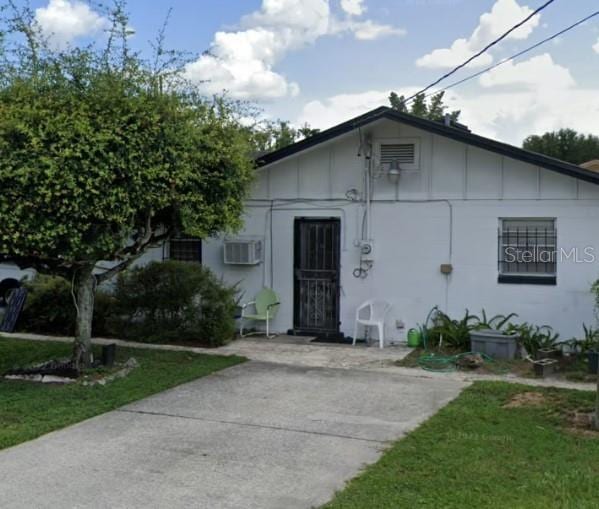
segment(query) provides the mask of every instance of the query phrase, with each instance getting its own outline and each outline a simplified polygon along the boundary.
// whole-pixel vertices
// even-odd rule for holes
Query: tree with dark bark
[[[73,359],[79,368],[91,363],[91,328],[96,286],[133,264],[150,246],[158,245],[179,231],[203,238],[240,226],[243,203],[253,172],[250,141],[233,107],[222,100],[202,98],[181,76],[172,54],[157,47],[159,56],[172,55],[161,64],[144,62],[128,49],[128,21],[121,2],[108,9],[113,22],[106,48],[85,47],[54,51],[44,42],[31,11],[10,5],[6,36],[17,45],[2,50],[0,62],[0,261],[63,277],[71,283],[77,315]],[[98,272],[99,261],[113,262],[111,269]]]

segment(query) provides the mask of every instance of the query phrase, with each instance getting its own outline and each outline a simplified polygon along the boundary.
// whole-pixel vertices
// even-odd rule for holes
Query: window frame
[[[557,285],[557,275],[558,229],[557,218],[553,217],[500,217],[498,221],[497,254],[498,278],[498,283],[513,284]],[[553,271],[542,272],[522,271],[511,272],[506,270],[504,264],[509,263],[504,260],[502,254],[505,250],[512,246],[517,248],[532,249],[536,249],[541,246],[545,251],[550,251],[546,248],[553,248],[553,259],[551,262],[533,261],[529,262],[537,267],[541,264],[551,264]],[[531,244],[528,231],[526,232],[525,245],[521,246],[518,239],[515,245],[505,241],[504,237],[509,234],[509,229],[504,228],[505,223],[510,221],[526,223],[543,221],[552,222],[553,227],[550,233],[550,242],[547,242],[547,230],[545,233],[546,244],[539,244],[538,233]],[[513,262],[522,267],[526,267],[527,262]]]
[[[170,238],[167,244],[167,255],[166,259],[171,260],[184,262],[191,263],[197,263],[202,264],[202,242],[201,238],[191,236],[183,235]],[[173,251],[172,246],[173,242],[186,243],[194,243],[198,245],[196,247],[198,258],[193,260],[191,259],[182,259],[173,257]]]

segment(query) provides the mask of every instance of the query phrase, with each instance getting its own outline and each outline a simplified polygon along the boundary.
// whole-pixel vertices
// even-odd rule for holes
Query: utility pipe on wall
[[[366,232],[365,237],[361,240],[371,240],[371,233],[372,229],[371,218],[371,204],[372,198],[371,194],[372,178],[372,142],[370,138],[367,138],[365,142],[366,148],[364,156],[365,158],[365,172],[366,184],[365,188],[366,200],[366,212],[367,216],[366,223]]]

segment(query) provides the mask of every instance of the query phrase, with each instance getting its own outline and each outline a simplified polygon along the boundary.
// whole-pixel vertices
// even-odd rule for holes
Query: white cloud
[[[560,89],[575,86],[575,81],[568,68],[555,64],[550,54],[546,53],[531,58],[531,59],[515,64],[512,60],[481,76],[479,81],[482,86],[488,88],[498,86],[524,86],[536,90],[538,89],[543,90],[543,84],[548,83],[552,89]]]
[[[362,15],[366,11],[366,7],[364,5],[364,0],[341,0],[340,4],[343,11],[350,15],[354,16],[358,16]]]
[[[460,98],[460,105],[464,113],[464,119],[485,134],[519,144],[525,136],[565,127],[569,127],[584,132],[596,132],[596,119],[599,114],[599,89],[589,89],[578,86],[569,69],[554,62],[550,54],[545,53],[516,64],[510,62],[480,77],[479,82],[486,92]]]
[[[599,39],[598,39],[596,44],[593,47],[594,51],[599,54]]]
[[[454,41],[450,48],[444,48],[436,49],[418,59],[416,63],[419,67],[436,68],[450,68],[458,65],[475,54],[493,40],[497,38],[514,25],[522,20],[533,12],[527,5],[520,6],[517,0],[497,0],[490,11],[480,16],[479,24],[468,39],[460,38]],[[510,34],[507,39],[521,40],[526,39],[539,24],[540,16],[538,14],[521,27]],[[494,59],[489,53],[485,53],[471,63],[470,67],[489,65]]]
[[[351,27],[355,37],[360,40],[375,40],[384,37],[396,35],[397,36],[402,36],[406,34],[405,30],[399,28],[395,28],[389,25],[384,25],[378,24],[370,20],[368,20],[361,22],[354,22]]]
[[[322,100],[317,100],[311,101],[304,105],[303,109],[296,123],[301,126],[306,122],[312,126],[322,129],[328,128],[365,113],[380,106],[388,105],[389,91],[373,90],[364,92],[351,94],[341,94]],[[410,95],[417,91],[416,87],[395,90],[400,95]]]
[[[446,93],[446,102],[451,109],[462,110],[461,120],[477,134],[519,145],[526,136],[566,127],[570,127],[582,132],[595,132],[599,115],[599,88],[581,88],[575,81],[568,69],[555,63],[549,54],[543,54],[517,64],[507,64],[486,75],[479,80],[481,87],[467,92],[451,90]],[[337,95],[321,101],[312,101],[306,104],[298,119],[298,123],[309,122],[313,127],[324,128],[330,127],[382,105],[388,105],[388,91],[369,91],[360,93]],[[398,94],[409,95],[422,87],[414,87],[410,89],[397,90]]]
[[[60,48],[64,47],[78,37],[95,35],[108,26],[108,20],[90,8],[90,6],[77,0],[50,0],[46,7],[37,8],[35,11],[35,18],[43,33],[48,39],[53,46]]]
[[[578,131],[590,133],[596,132],[596,119],[599,114],[599,89],[586,89],[575,87],[550,91],[546,89],[541,95],[532,90],[517,92],[501,91],[455,98],[451,104],[462,109],[462,119],[478,134],[505,141],[519,146],[523,139],[530,134],[539,134],[565,127],[570,127]]]
[[[448,68],[457,66],[469,58],[476,53],[469,41],[465,39],[457,39],[450,48],[435,49],[430,53],[416,60],[416,65],[420,67],[433,68]],[[469,67],[486,66],[493,62],[493,58],[489,53],[485,53],[469,64]]]
[[[355,20],[353,14],[345,20],[338,20],[332,14],[328,0],[262,0],[261,9],[242,18],[238,31],[219,31],[215,35],[209,51],[187,67],[187,76],[198,84],[205,93],[216,94],[226,90],[232,97],[242,99],[272,99],[297,95],[300,86],[274,70],[276,65],[287,53],[312,44],[321,37],[350,32],[358,39],[368,40],[391,35],[398,35],[404,32],[387,25],[380,25],[370,20]],[[344,9],[362,13],[365,9],[362,1],[351,0],[345,3]]]

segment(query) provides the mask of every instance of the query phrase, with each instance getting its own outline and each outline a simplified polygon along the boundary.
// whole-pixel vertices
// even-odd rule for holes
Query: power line
[[[409,97],[403,102],[406,104],[447,78],[454,74],[497,44],[526,23],[532,18],[556,0],[549,0],[544,4],[542,5],[521,21],[512,27],[498,38],[488,44],[481,50],[459,65],[423,89]]]
[[[431,93],[425,94],[424,98],[443,92],[477,77],[525,54],[553,40],[567,32],[590,20],[594,17],[599,15],[599,11],[596,11],[562,30],[546,38],[527,48],[488,67],[451,84],[441,89]]]

